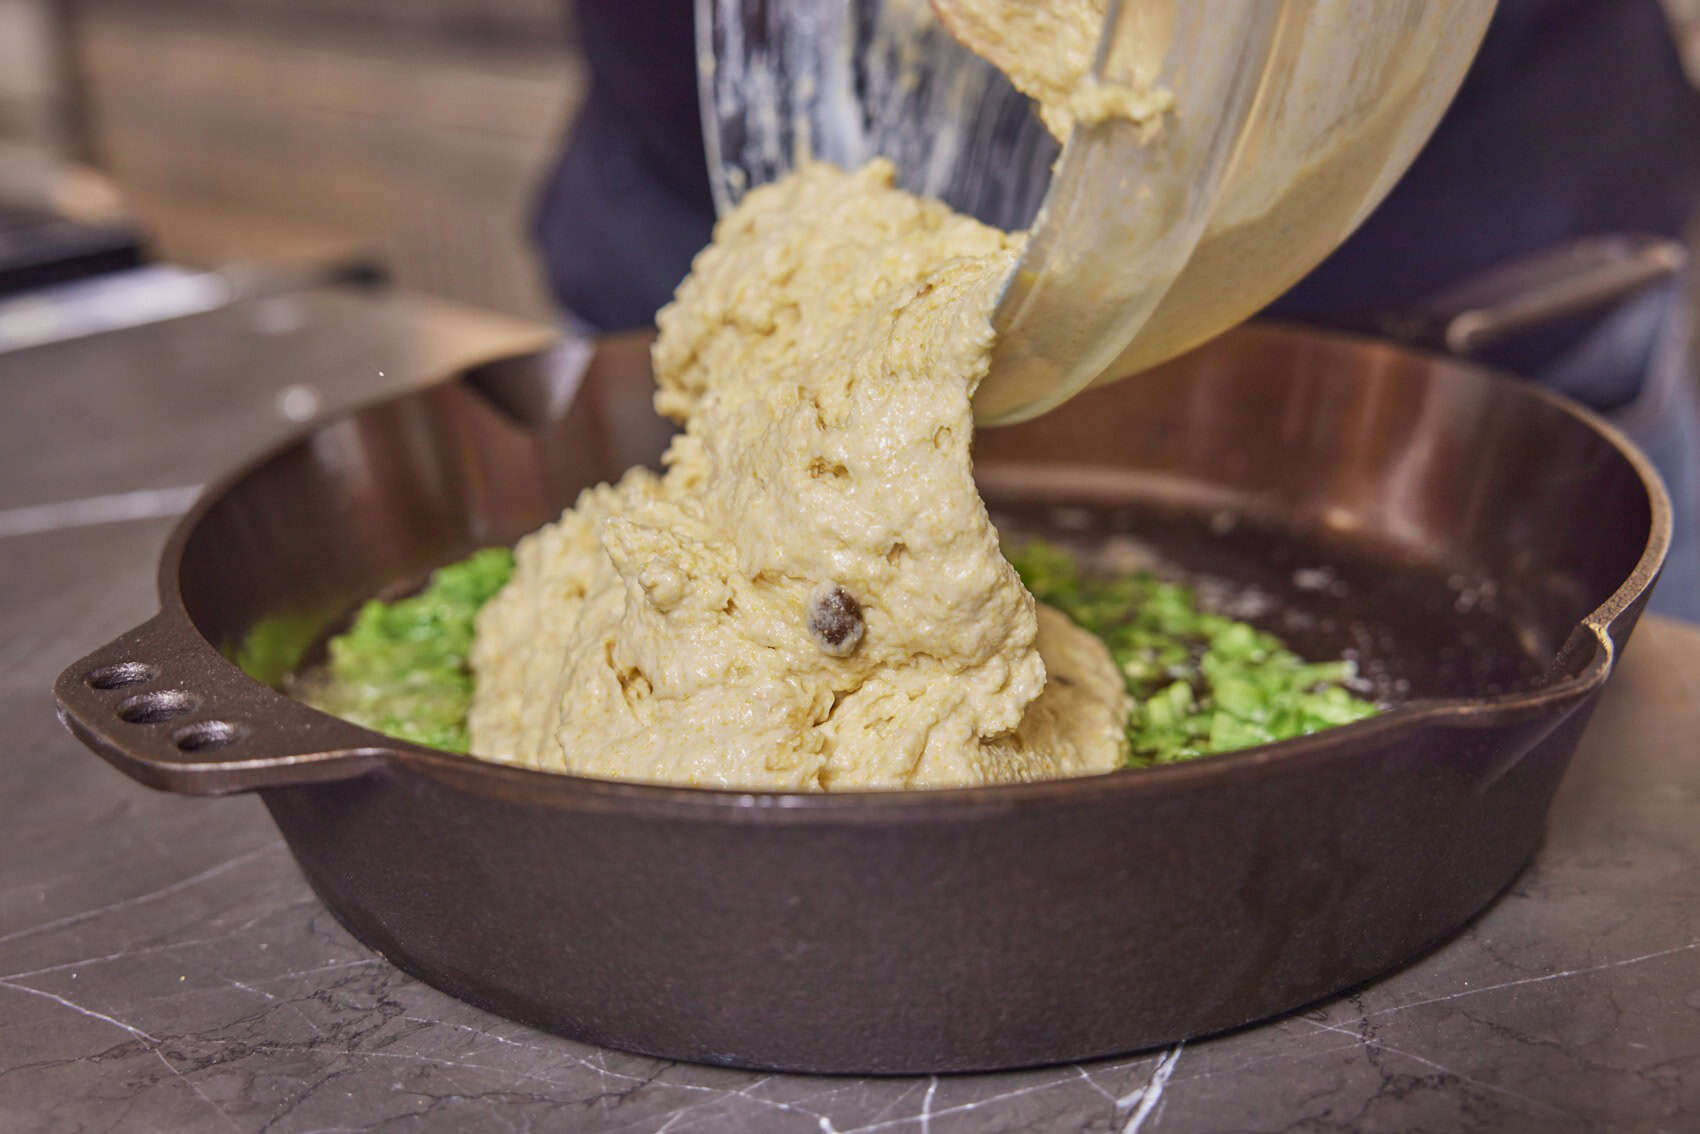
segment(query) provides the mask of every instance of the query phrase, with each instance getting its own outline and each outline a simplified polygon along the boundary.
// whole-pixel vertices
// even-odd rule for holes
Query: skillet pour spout
[[[864,1073],[968,1071],[1094,1058],[1239,1026],[1367,981],[1446,939],[1505,888],[1534,852],[1558,780],[1655,581],[1669,538],[1669,504],[1647,461],[1608,427],[1563,400],[1468,366],[1386,345],[1271,325],[1236,331],[1140,379],[1086,394],[1041,419],[978,437],[976,472],[993,513],[1017,526],[1083,518],[1172,568],[1263,595],[1280,631],[1319,655],[1353,649],[1386,679],[1392,708],[1376,718],[1295,740],[1148,770],[998,788],[810,795],[689,789],[540,773],[401,743],[310,709],[270,687],[368,596],[406,586],[476,547],[510,542],[556,516],[584,486],[657,458],[669,430],[651,414],[645,341],[615,338],[495,363],[320,426],[211,489],[171,537],[160,567],[161,613],[66,669],[54,689],[65,724],[101,756],[147,785],[195,795],[259,790],[315,893],[357,937],[418,978],[503,1015],[583,1040],[669,1058],[794,1071]],[[1342,590],[1310,586],[1323,568]]]

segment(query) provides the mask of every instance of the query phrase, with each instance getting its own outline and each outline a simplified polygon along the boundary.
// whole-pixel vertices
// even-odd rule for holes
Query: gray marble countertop
[[[1700,630],[1646,619],[1568,774],[1537,860],[1498,903],[1439,951],[1354,994],[1233,1034],[1100,1062],[980,1076],[865,1079],[768,1075],[666,1062],[598,1049],[531,1030],[458,1002],[400,973],[356,943],[313,898],[256,798],[186,799],[142,789],[94,758],[56,724],[48,686],[60,667],[152,613],[154,559],[195,486],[310,417],[439,375],[450,366],[534,341],[538,329],[422,300],[325,291],[253,302],[152,327],[0,357],[0,687],[0,1130],[549,1130],[666,1131],[1269,1130],[1700,1130]]]

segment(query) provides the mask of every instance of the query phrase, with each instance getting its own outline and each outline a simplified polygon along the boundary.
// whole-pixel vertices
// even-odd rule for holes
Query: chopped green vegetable
[[[1123,674],[1134,704],[1128,723],[1131,767],[1165,764],[1310,733],[1376,714],[1377,706],[1353,696],[1343,685],[1355,674],[1351,661],[1307,663],[1272,635],[1233,619],[1200,610],[1192,590],[1145,572],[1099,575],[1082,571],[1071,552],[1035,538],[1009,550],[1009,558],[1030,591],[1103,640]]]
[[[473,643],[477,611],[506,583],[513,570],[513,554],[508,548],[487,548],[458,563],[436,570],[421,593],[392,602],[370,600],[361,608],[349,630],[330,641],[326,680],[306,693],[322,709],[391,736],[456,752],[468,749],[467,717],[472,699],[473,677],[467,660]]]
[[[1192,590],[1145,572],[1099,575],[1082,571],[1070,551],[1036,538],[1011,550],[1009,556],[1029,590],[1105,641],[1135,703],[1127,725],[1131,767],[1165,764],[1309,733],[1376,714],[1377,707],[1345,689],[1354,672],[1351,661],[1305,662],[1275,637],[1242,622],[1200,610]],[[478,609],[504,586],[514,569],[511,550],[491,547],[435,572],[420,594],[393,602],[368,601],[347,632],[330,640],[325,679],[303,690],[316,706],[388,735],[452,751],[466,752],[473,679],[468,663]]]
[[[297,611],[287,611],[260,619],[253,624],[234,647],[226,647],[224,652],[245,673],[266,685],[277,686],[296,669],[305,653],[325,627],[326,617]]]

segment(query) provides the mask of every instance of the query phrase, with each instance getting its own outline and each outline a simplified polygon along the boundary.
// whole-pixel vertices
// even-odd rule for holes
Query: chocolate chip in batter
[[[815,587],[809,597],[807,607],[807,629],[817,645],[825,652],[834,656],[843,657],[853,652],[864,636],[865,626],[860,604],[845,588],[836,583],[824,583]]]

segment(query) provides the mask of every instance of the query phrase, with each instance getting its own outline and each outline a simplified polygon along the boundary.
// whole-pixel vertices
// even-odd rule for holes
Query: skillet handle
[[[376,768],[393,751],[376,734],[308,707],[248,677],[216,652],[179,612],[166,611],[84,657],[59,675],[54,690],[61,720],[71,732],[115,767],[148,786],[183,794],[216,795],[278,786],[352,778]]]
[[[1644,288],[1672,277],[1684,268],[1688,257],[1682,243],[1660,237],[1633,233],[1583,238],[1492,269],[1463,281],[1424,302],[1414,315],[1383,319],[1382,330],[1396,339],[1466,359],[1512,334],[1616,303]]]

